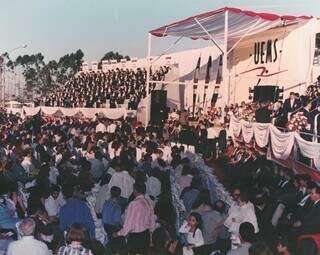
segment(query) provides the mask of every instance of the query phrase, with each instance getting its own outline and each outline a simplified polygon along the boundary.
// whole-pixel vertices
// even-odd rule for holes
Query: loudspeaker
[[[269,85],[260,85],[254,87],[254,92],[253,101],[256,102],[263,102],[267,101],[274,102],[278,101],[279,97],[279,86]]]
[[[168,112],[167,109],[167,91],[163,90],[153,90],[151,93],[151,107],[150,118],[151,124],[158,125],[164,122],[167,117]]]
[[[218,98],[218,93],[214,93],[216,94],[213,94],[211,99],[211,103],[216,103]]]

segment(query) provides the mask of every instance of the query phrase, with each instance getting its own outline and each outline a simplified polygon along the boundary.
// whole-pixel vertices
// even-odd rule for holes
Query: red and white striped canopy
[[[228,7],[225,7],[220,9],[192,16],[183,20],[172,23],[150,31],[151,34],[158,37],[170,36],[183,37],[194,39],[202,39],[209,40],[210,36],[204,31],[204,29],[216,40],[223,44],[224,40],[225,12],[228,11],[228,44],[240,39],[244,35],[249,36],[258,33],[280,26],[304,22],[312,18],[312,16],[295,16],[287,15],[281,16],[270,13],[260,13]]]

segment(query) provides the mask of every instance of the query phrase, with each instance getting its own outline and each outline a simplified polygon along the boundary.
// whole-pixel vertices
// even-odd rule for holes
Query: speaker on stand
[[[151,103],[150,120],[151,124],[155,125],[159,125],[163,123],[167,118],[168,113],[167,104],[167,91],[165,90],[153,90],[151,93]]]
[[[275,102],[281,99],[283,99],[283,88],[279,88],[279,86],[273,85],[258,85],[260,86],[256,86],[252,89],[253,88],[249,88],[249,100],[253,99],[253,102],[264,102],[268,101],[271,102]],[[253,97],[252,95],[253,93]]]

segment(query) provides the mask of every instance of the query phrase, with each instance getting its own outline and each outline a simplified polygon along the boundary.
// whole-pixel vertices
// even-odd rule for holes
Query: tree
[[[104,60],[117,60],[115,61],[120,62],[121,59],[126,59],[128,62],[130,59],[130,57],[128,55],[124,56],[121,54],[117,52],[110,51],[108,52],[103,56],[98,65],[99,68],[101,68],[102,62]]]
[[[40,53],[29,55],[18,56],[15,61],[12,61],[8,53],[1,54],[5,60],[7,68],[12,70],[16,67],[21,67],[25,82],[25,90],[29,93],[35,92],[43,95],[54,90],[57,86],[66,82],[81,70],[84,54],[80,48],[76,52],[64,55],[58,61],[54,60],[51,60],[46,63],[44,60],[44,56]],[[102,60],[115,60],[119,63],[121,59],[131,60],[129,56],[124,56],[118,52],[108,51],[102,58],[99,64],[100,69]]]
[[[78,72],[81,70],[82,61],[84,56],[83,52],[79,48],[75,53],[67,54],[60,58],[56,66],[56,81],[63,84]]]
[[[15,60],[14,64],[15,68],[17,66],[21,66],[23,70],[22,73],[24,75],[25,81],[25,86],[27,90],[32,90],[36,88],[40,91],[42,91],[51,90],[53,86],[52,79],[51,79],[49,70],[44,61],[44,56],[40,53],[36,53],[38,54],[20,56]]]
[[[30,91],[35,91],[39,94],[44,94],[55,89],[58,84],[63,84],[72,77],[79,71],[81,67],[82,61],[84,54],[79,48],[75,53],[67,54],[59,59],[59,61],[51,60],[46,64],[44,61],[44,56],[40,53],[29,55],[18,56],[14,62],[7,61],[7,67],[8,67],[21,66],[23,70],[24,77],[26,90]]]

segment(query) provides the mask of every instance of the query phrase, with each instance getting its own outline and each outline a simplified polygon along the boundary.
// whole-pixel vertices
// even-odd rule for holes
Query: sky
[[[21,45],[28,44],[27,48],[14,51],[10,56],[14,59],[19,55],[36,53],[41,52],[45,57],[46,61],[53,59],[57,60],[62,56],[68,53],[74,52],[78,49],[82,49],[85,55],[83,59],[87,61],[100,60],[104,53],[112,50],[131,57],[145,57],[147,53],[147,32],[162,25],[199,13],[220,8],[226,6],[235,7],[257,11],[270,12],[281,14],[304,15],[311,15],[320,17],[320,0],[259,0],[229,0],[225,1],[219,0],[8,0],[0,0],[0,53],[7,52]],[[170,45],[169,40],[155,40],[153,56]],[[189,41],[185,44],[195,48],[194,43]]]

